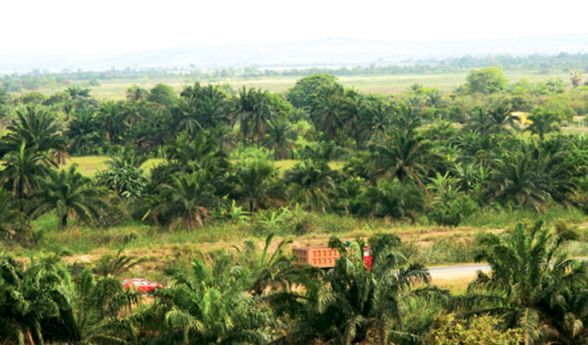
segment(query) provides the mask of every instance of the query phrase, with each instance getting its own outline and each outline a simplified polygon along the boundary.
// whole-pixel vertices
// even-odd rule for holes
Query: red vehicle
[[[123,287],[127,290],[133,290],[141,294],[147,294],[152,293],[157,290],[163,288],[163,285],[158,283],[153,282],[146,279],[138,278],[131,279],[126,279],[122,281]]]

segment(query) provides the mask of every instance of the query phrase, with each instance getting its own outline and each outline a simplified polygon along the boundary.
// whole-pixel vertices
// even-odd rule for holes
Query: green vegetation
[[[463,84],[452,93],[415,83],[399,94],[387,96],[351,90],[333,76],[321,74],[304,77],[282,94],[263,89],[194,83],[177,92],[172,86],[160,83],[147,90],[137,86],[128,89],[125,100],[107,101],[94,98],[89,90],[75,85],[53,95],[4,93],[0,119],[6,130],[0,141],[0,243],[4,252],[0,264],[0,342],[26,344],[59,343],[94,344],[267,344],[370,344],[469,343],[473,342],[502,344],[587,343],[587,264],[569,257],[588,255],[588,138],[566,133],[561,127],[581,124],[588,112],[588,91],[579,73],[571,74],[569,85],[559,80],[510,82],[499,68],[472,70]],[[476,261],[488,262],[491,273],[480,272],[467,289],[453,286],[451,292],[434,285],[427,265]],[[294,244],[328,242],[342,254],[333,270],[323,271],[294,264],[287,250]],[[149,303],[122,288],[117,276],[129,276],[136,271],[167,284]],[[368,237],[374,266],[367,270],[361,256]],[[244,238],[267,239],[260,253],[254,240],[240,245]],[[349,245],[339,239],[358,239]]]

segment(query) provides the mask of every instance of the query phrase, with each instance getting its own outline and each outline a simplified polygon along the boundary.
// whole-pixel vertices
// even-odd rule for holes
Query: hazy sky
[[[161,1],[139,0],[7,0],[0,3],[0,55],[32,54],[36,55],[116,53],[170,47],[241,43],[246,44],[301,41],[323,38],[338,37],[380,40],[435,40],[512,37],[564,33],[588,33],[588,0],[494,0],[490,1],[468,0],[241,0],[234,1],[224,0],[167,0]]]

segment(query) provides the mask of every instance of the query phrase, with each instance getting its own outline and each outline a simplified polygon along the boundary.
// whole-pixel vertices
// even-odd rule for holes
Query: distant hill
[[[376,41],[335,38],[303,42],[257,45],[215,46],[189,47],[146,51],[117,55],[89,56],[20,56],[0,55],[0,73],[26,72],[36,69],[47,70],[55,72],[65,69],[102,70],[132,68],[137,69],[158,67],[165,68],[195,66],[201,68],[236,67],[253,66],[278,68],[283,67],[365,65],[373,64],[380,65],[400,64],[423,59],[441,59],[467,55],[480,56],[498,54],[526,55],[533,54],[547,54],[588,52],[588,33],[580,34],[526,37],[507,39],[491,39],[433,42]]]

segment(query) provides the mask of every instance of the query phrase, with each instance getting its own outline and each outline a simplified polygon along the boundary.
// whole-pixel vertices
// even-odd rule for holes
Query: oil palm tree
[[[39,151],[32,148],[28,148],[25,142],[22,142],[16,151],[11,152],[3,158],[4,169],[0,173],[0,180],[5,187],[12,192],[16,199],[23,200],[35,193],[38,182],[38,178],[46,176],[54,162],[46,152]],[[23,209],[21,204],[21,210]]]
[[[273,194],[275,195],[277,191],[275,180],[277,176],[277,172],[272,162],[261,158],[248,158],[237,163],[235,170],[235,176],[237,181],[236,188],[236,194],[245,204],[248,211],[252,212],[257,210],[261,207],[267,206],[269,200]]]
[[[389,217],[397,219],[408,219],[414,222],[418,214],[424,210],[425,206],[425,200],[423,191],[417,185],[411,181],[402,182],[395,178],[393,181],[379,181],[376,186],[368,188],[362,194],[360,200],[365,207],[364,213],[374,217]]]
[[[132,317],[121,317],[121,315],[130,313],[132,305],[138,303],[138,296],[132,292],[126,291],[118,278],[110,276],[94,277],[89,269],[85,269],[76,277],[75,281],[70,281],[68,288],[71,304],[69,308],[63,306],[62,316],[60,321],[55,322],[52,330],[53,334],[47,334],[47,337],[52,337],[56,341],[63,341],[75,345],[83,345],[132,344],[136,337],[136,325]]]
[[[333,85],[321,87],[318,91],[317,95],[313,100],[310,113],[311,119],[317,128],[325,133],[326,136],[330,139],[335,139],[337,134],[344,124],[344,114],[345,94],[342,86],[334,83]]]
[[[113,144],[117,144],[121,143],[126,132],[129,128],[129,124],[127,118],[128,113],[125,110],[125,106],[122,102],[106,101],[100,104],[101,105],[97,112],[96,119],[100,122],[103,129],[109,142]],[[142,90],[144,89],[136,88]]]
[[[278,160],[287,159],[290,151],[293,145],[293,141],[295,134],[292,129],[292,127],[288,120],[282,117],[277,117],[269,122],[267,133],[267,137],[265,141],[265,146],[273,150],[275,159]]]
[[[193,133],[197,129],[212,129],[229,124],[230,105],[226,95],[218,86],[211,85],[201,86],[198,82],[193,85],[187,86],[180,94],[181,98],[177,114],[179,118],[176,122],[180,131],[185,130]]]
[[[236,101],[235,111],[240,122],[240,130],[244,139],[254,142],[258,145],[262,144],[266,132],[267,126],[272,117],[272,107],[268,92],[260,89],[251,88],[247,90],[244,86],[239,92],[239,96]]]
[[[9,192],[2,188],[0,188],[0,239],[6,240],[15,238],[20,232],[28,227],[26,216],[20,211],[18,203]]]
[[[0,341],[10,344],[29,345],[42,345],[47,341],[53,340],[50,329],[56,324],[64,321],[68,310],[71,310],[71,296],[68,288],[71,278],[65,267],[59,263],[57,259],[53,258],[32,261],[26,270],[12,258],[2,255],[0,259],[0,326]]]
[[[498,104],[498,105],[486,108],[476,107],[472,110],[473,114],[466,124],[466,128],[476,131],[483,136],[508,132],[509,130],[518,128],[518,118],[511,115],[512,111],[511,107],[506,104]]]
[[[76,165],[72,165],[68,170],[51,170],[45,178],[39,180],[39,188],[33,195],[33,207],[32,216],[35,217],[54,210],[57,214],[59,222],[59,226],[62,230],[70,225],[70,219],[73,217],[85,222],[90,222],[98,218],[101,207],[107,207],[103,192],[100,188],[92,185],[90,180],[82,176],[77,170]]]
[[[475,304],[468,306],[470,313],[492,313],[503,317],[507,326],[516,326],[524,329],[524,344],[582,344],[588,335],[588,327],[584,327],[588,315],[586,311],[588,294],[588,263],[569,259],[566,253],[566,243],[572,238],[568,232],[555,232],[543,226],[540,221],[529,229],[519,223],[512,232],[502,235],[488,233],[479,238],[478,242],[480,247],[476,260],[489,262],[491,269],[490,273],[478,272],[477,277],[469,286],[471,296],[466,299]]]
[[[37,151],[44,152],[49,152],[51,157],[58,163],[63,163],[65,158],[67,144],[61,128],[54,115],[44,108],[32,106],[16,110],[16,117],[7,128],[8,132],[5,136],[4,139],[11,151],[17,151],[23,142],[25,143],[27,148]]]
[[[70,141],[70,149],[75,153],[85,155],[96,153],[104,142],[105,137],[98,120],[94,114],[89,112],[83,112],[79,113],[76,113],[70,122],[66,135]]]
[[[548,181],[548,190],[551,197],[555,200],[562,203],[573,203],[577,195],[580,194],[580,187],[582,179],[588,175],[588,156],[582,148],[586,145],[585,139],[566,136],[555,136],[541,142],[531,144],[532,148],[531,155],[541,166],[542,171],[547,175]]]
[[[215,258],[211,268],[201,260],[194,261],[190,271],[176,269],[170,270],[171,286],[161,292],[161,297],[142,317],[144,330],[149,336],[151,344],[264,344],[270,341],[265,329],[269,323],[270,313],[252,297],[244,292],[247,287],[247,280],[242,267],[233,270],[227,255],[220,255]]]
[[[271,287],[270,293],[284,291],[290,291],[291,287],[298,281],[298,272],[290,259],[285,253],[285,247],[292,242],[287,240],[279,241],[273,250],[273,244],[274,234],[271,234],[266,237],[264,245],[260,253],[254,241],[245,241],[243,249],[237,248],[241,258],[240,260],[248,269],[251,273],[251,281],[249,291],[254,295],[261,295]]]
[[[422,121],[421,116],[417,107],[409,103],[405,102],[401,102],[393,107],[393,115],[391,118],[391,124],[396,130],[406,134],[408,136],[413,136],[416,129],[421,125]]]
[[[390,344],[399,339],[413,337],[402,330],[403,304],[411,295],[419,293],[415,286],[429,282],[430,278],[429,274],[422,264],[412,262],[399,253],[397,248],[387,248],[379,253],[371,271],[365,268],[363,260],[363,249],[365,244],[360,240],[349,247],[343,246],[340,241],[334,240],[329,244],[340,248],[341,257],[337,262],[333,270],[326,273],[322,279],[310,281],[303,295],[306,302],[302,306],[301,316],[293,326],[291,331],[285,338],[283,343],[292,344],[307,344],[316,342],[345,345],[355,344],[365,342],[381,344]]]
[[[172,176],[171,183],[160,185],[161,200],[158,204],[150,213],[156,223],[162,223],[167,224],[171,228],[183,227],[187,229],[193,229],[204,224],[204,222],[210,215],[210,209],[216,207],[216,200],[215,189],[211,182],[211,176],[207,171],[199,170],[192,173]]]
[[[423,179],[427,174],[428,167],[433,156],[430,152],[430,143],[426,140],[420,138],[413,134],[397,132],[387,137],[382,139],[375,143],[373,161],[374,159],[374,168],[373,175],[377,177],[383,177],[391,180],[397,178],[402,181],[407,178],[411,179],[419,185],[424,191],[426,190]]]
[[[545,138],[545,135],[552,132],[558,132],[560,129],[560,118],[555,114],[551,112],[541,109],[537,109],[528,117],[531,122],[525,129],[533,134],[537,134],[542,142]]]
[[[355,148],[359,151],[363,146],[366,136],[366,129],[364,117],[367,115],[368,102],[366,101],[365,97],[358,93],[351,90],[345,97],[346,103],[344,107],[345,115],[345,122],[349,129],[351,136],[355,142]]]
[[[489,199],[498,201],[503,204],[510,204],[516,206],[532,207],[536,210],[541,209],[542,205],[551,198],[549,191],[549,179],[547,173],[539,163],[530,155],[524,152],[506,152],[499,158],[494,160],[492,170],[489,178],[486,184],[486,195]]]
[[[383,138],[388,131],[392,123],[392,117],[393,111],[390,105],[383,100],[376,98],[370,98],[366,107],[366,112],[367,116],[361,118],[366,122],[364,126],[366,127],[369,134],[369,138],[373,143]]]
[[[330,201],[337,189],[333,172],[325,161],[311,160],[305,160],[286,172],[284,179],[286,183],[291,186],[292,199],[300,203],[305,207],[312,210],[317,210],[324,213],[330,205]]]

